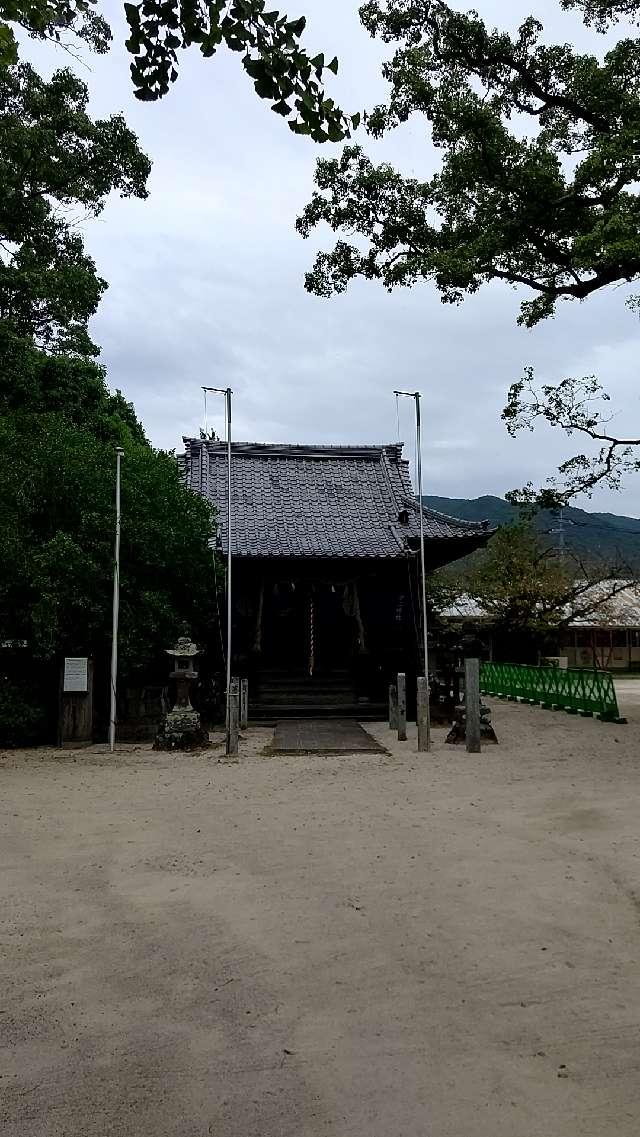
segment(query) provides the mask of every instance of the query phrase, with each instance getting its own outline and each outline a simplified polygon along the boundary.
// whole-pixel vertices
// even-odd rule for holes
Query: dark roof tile
[[[233,443],[232,448],[232,552],[239,557],[325,557],[384,558],[404,556],[419,538],[419,510],[409,473],[408,463],[402,457],[402,444],[374,446],[312,446]],[[215,506],[221,547],[227,551],[227,454],[224,442],[185,438],[185,454],[179,457],[186,482],[194,490],[204,495]],[[483,544],[487,534],[486,525],[460,520],[423,508],[425,537],[430,541],[463,539]],[[400,523],[399,512],[406,509],[409,523]]]

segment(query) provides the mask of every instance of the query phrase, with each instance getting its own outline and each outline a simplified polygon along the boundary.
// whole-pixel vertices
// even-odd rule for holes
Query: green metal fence
[[[563,669],[551,666],[536,666],[495,663],[482,663],[480,680],[483,693],[542,706],[551,709],[561,709],[571,713],[587,716],[595,715],[603,721],[625,722],[620,718],[613,679],[609,672],[574,669]]]

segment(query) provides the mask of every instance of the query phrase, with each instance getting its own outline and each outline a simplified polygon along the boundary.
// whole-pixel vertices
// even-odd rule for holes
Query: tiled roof
[[[577,594],[563,609],[564,618],[572,616],[567,626],[571,628],[640,628],[640,585],[633,581],[612,578],[594,583]],[[456,620],[489,621],[496,619],[496,612],[483,606],[480,601],[465,593],[459,595],[450,606],[442,610],[443,617]]]
[[[419,510],[401,444],[374,446],[319,446],[234,443],[232,449],[232,553],[240,557],[325,557],[384,558],[405,556],[419,541]],[[216,509],[220,547],[227,551],[227,455],[225,442],[184,438],[185,452],[180,459],[187,484],[210,500]],[[486,524],[458,520],[424,508],[425,537],[430,541],[466,541],[472,547],[484,543],[488,532]]]
[[[640,628],[640,587],[635,581],[608,580],[595,583],[577,599],[574,605],[581,614],[576,615],[569,626],[576,628],[596,628],[600,627],[623,628],[629,627]],[[587,606],[592,609],[585,613]]]

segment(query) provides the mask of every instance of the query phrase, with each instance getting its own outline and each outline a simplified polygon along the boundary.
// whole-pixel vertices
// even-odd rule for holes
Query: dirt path
[[[477,757],[445,748],[441,731],[431,757],[417,757],[412,740],[388,754],[345,757],[262,757],[269,732],[250,732],[239,767],[204,757],[174,758],[140,750],[111,759],[100,753],[2,755],[2,895],[0,1120],[5,1137],[322,1137],[636,1137],[640,1123],[640,829],[638,822],[640,715],[624,728],[521,707],[497,705],[494,718],[502,744]],[[390,734],[382,725],[372,732],[388,745]]]

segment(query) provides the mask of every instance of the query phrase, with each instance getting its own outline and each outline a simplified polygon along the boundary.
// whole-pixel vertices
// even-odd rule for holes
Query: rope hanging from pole
[[[311,678],[313,677],[315,666],[315,635],[314,604],[313,595],[310,593],[309,606],[310,632],[309,674]]]

